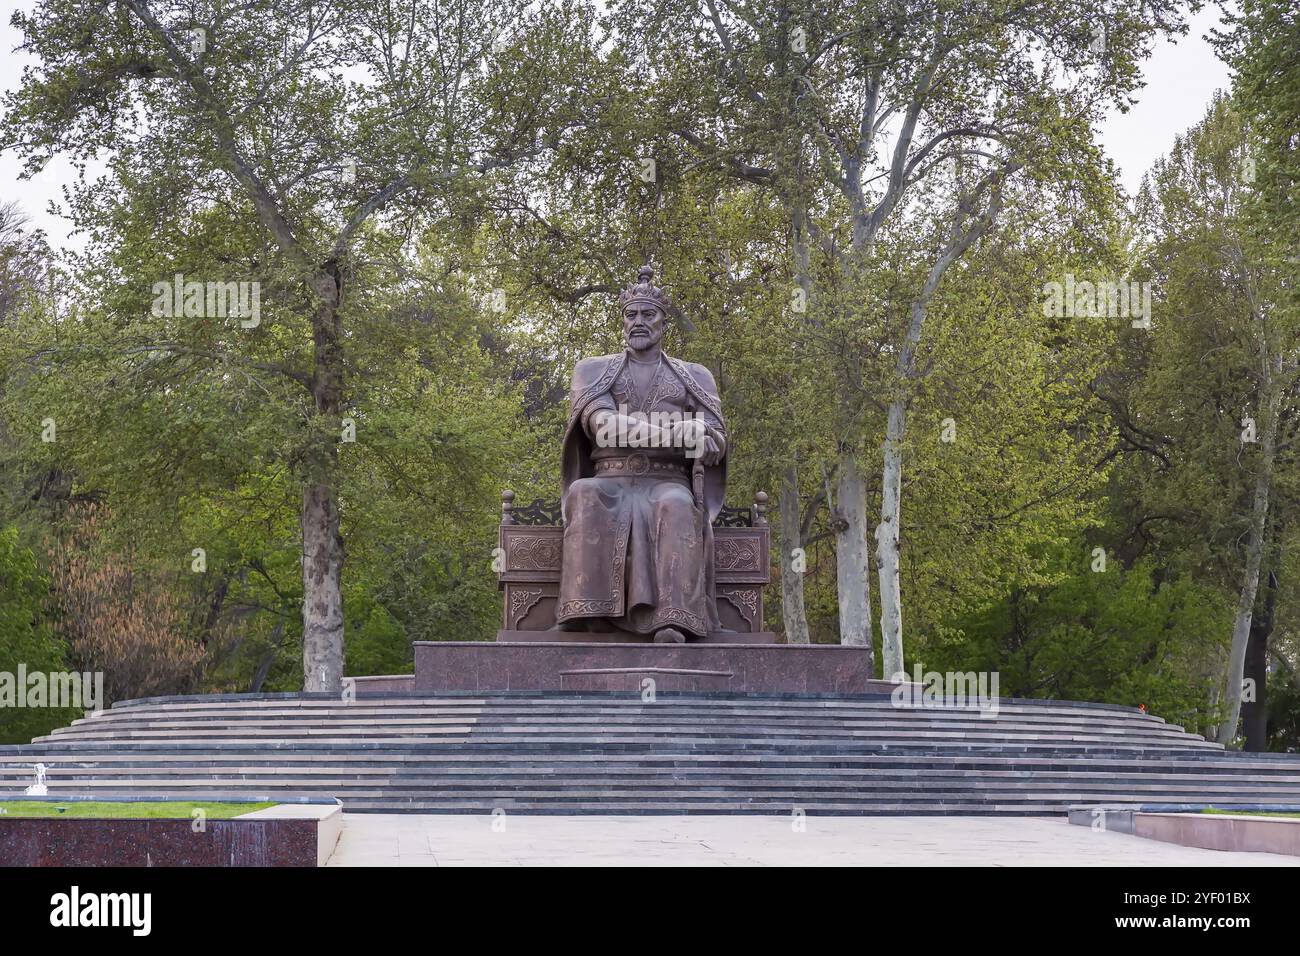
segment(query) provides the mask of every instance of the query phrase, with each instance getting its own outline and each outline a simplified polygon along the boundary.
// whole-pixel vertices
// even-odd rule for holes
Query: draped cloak
[[[662,627],[673,627],[701,638],[719,627],[715,598],[712,523],[724,504],[727,456],[712,467],[685,456],[684,449],[600,449],[588,433],[590,414],[601,408],[616,410],[627,383],[628,352],[579,361],[573,372],[570,412],[562,448],[562,504],[565,528],[557,623],[580,618],[599,619],[618,629],[647,635]],[[729,451],[719,396],[711,374],[703,366],[664,355],[644,411],[696,413],[705,423],[707,431]],[[657,473],[613,476],[597,472],[597,459],[636,452],[681,465],[681,476]],[[695,490],[689,476],[696,464],[704,479]]]

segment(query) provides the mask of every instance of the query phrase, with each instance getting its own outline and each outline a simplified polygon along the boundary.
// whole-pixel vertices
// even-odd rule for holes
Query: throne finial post
[[[755,526],[763,526],[767,524],[766,513],[768,500],[768,496],[765,492],[760,490],[755,495],[753,507],[753,522]]]
[[[512,490],[504,489],[501,495],[501,512],[502,510],[501,524],[506,525],[515,523],[512,513],[515,494]]]

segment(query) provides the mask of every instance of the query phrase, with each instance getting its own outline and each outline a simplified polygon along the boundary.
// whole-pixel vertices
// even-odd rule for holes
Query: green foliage
[[[1270,744],[1270,750],[1288,753],[1300,753],[1300,682],[1296,681],[1295,671],[1283,671],[1268,681],[1267,702]]]
[[[409,673],[413,640],[490,639],[501,617],[491,560],[503,487],[523,501],[558,494],[558,450],[570,369],[577,357],[621,348],[613,297],[648,260],[677,302],[667,349],[715,370],[731,428],[730,504],[746,504],[796,464],[809,567],[803,581],[812,640],[837,641],[835,468],[852,452],[867,476],[868,513],[878,513],[886,408],[906,400],[901,573],[908,651],[930,668],[999,670],[1003,693],[1139,704],[1200,729],[1213,724],[1256,453],[1237,440],[1243,410],[1258,404],[1260,339],[1235,268],[1245,259],[1270,316],[1269,349],[1294,339],[1295,153],[1295,16],[1283,0],[1247,0],[1221,44],[1238,82],[1153,170],[1133,216],[1091,124],[1135,89],[1152,39],[1184,30],[1179,3],[827,3],[690,5],[654,0],[614,4],[477,2],[150,4],[162,31],[125,6],[42,0],[14,19],[40,66],[7,101],[3,132],[35,169],[50,154],[108,157],[105,176],[71,184],[67,210],[90,237],[86,252],[47,272],[35,243],[0,242],[0,519],[12,526],[0,540],[0,658],[62,664],[35,550],[87,498],[108,504],[104,546],[184,595],[187,637],[204,646],[203,690],[295,690],[301,688],[303,484],[325,475],[339,505],[347,673]],[[1285,400],[1269,562],[1282,581],[1273,645],[1283,661],[1299,653],[1295,383]],[[1156,283],[1154,327],[1046,313],[1043,284],[1065,277]],[[259,281],[262,317],[257,326],[153,309],[154,284],[177,275]],[[934,287],[910,372],[899,361],[916,302],[958,216],[990,205],[984,177],[997,180],[1001,212]],[[863,135],[873,96],[895,116],[921,91],[912,145],[926,157],[895,183],[890,127]],[[1270,705],[1280,739],[1294,740],[1294,684],[1278,678]],[[165,36],[197,26],[209,31],[203,54],[169,48]],[[1088,566],[1096,546],[1110,557],[1104,573]],[[1254,185],[1240,181],[1245,158],[1259,165]]]
[[[1196,731],[1210,725],[1218,716],[1206,707],[1218,679],[1217,671],[1204,665],[1226,641],[1232,616],[1231,601],[1221,592],[1186,577],[1160,581],[1152,561],[1142,560],[1126,570],[1111,562],[1103,572],[1092,571],[1092,555],[1085,542],[1078,541],[1045,557],[1044,564],[1059,573],[1053,585],[1017,588],[983,608],[951,619],[942,627],[942,638],[931,643],[923,654],[924,669],[944,671],[982,670],[999,672],[1000,695],[1098,701],[1138,706]]]
[[[64,646],[46,623],[47,582],[32,551],[20,545],[16,527],[0,527],[0,672],[11,675],[15,681],[21,665],[27,674],[62,672],[67,671]],[[0,707],[0,743],[26,743],[36,736],[42,735],[80,715],[71,710],[50,708]],[[16,687],[20,694],[25,688]]]
[[[347,603],[352,620],[349,624],[348,657],[349,673],[356,676],[413,673],[413,660],[411,646],[405,630],[387,609],[381,606],[358,606],[359,602],[354,600]]]

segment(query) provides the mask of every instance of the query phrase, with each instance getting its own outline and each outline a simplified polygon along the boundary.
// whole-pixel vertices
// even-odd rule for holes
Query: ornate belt
[[[688,472],[684,465],[675,461],[653,458],[641,453],[633,453],[624,458],[607,458],[596,461],[594,468],[596,474],[611,473],[615,475],[642,476],[649,474],[686,478]]]

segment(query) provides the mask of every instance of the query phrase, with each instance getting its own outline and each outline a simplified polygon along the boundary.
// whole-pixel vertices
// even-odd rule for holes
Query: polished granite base
[[[0,813],[0,860],[6,866],[59,867],[322,867],[335,849],[342,827],[341,806],[333,800],[311,804],[283,804],[230,819],[208,819],[200,825],[190,818],[104,818],[18,817]]]
[[[866,649],[836,645],[595,643],[568,640],[555,642],[416,642],[414,690],[418,693],[453,691],[641,690],[722,691],[746,693],[887,693],[894,685],[873,680]]]

